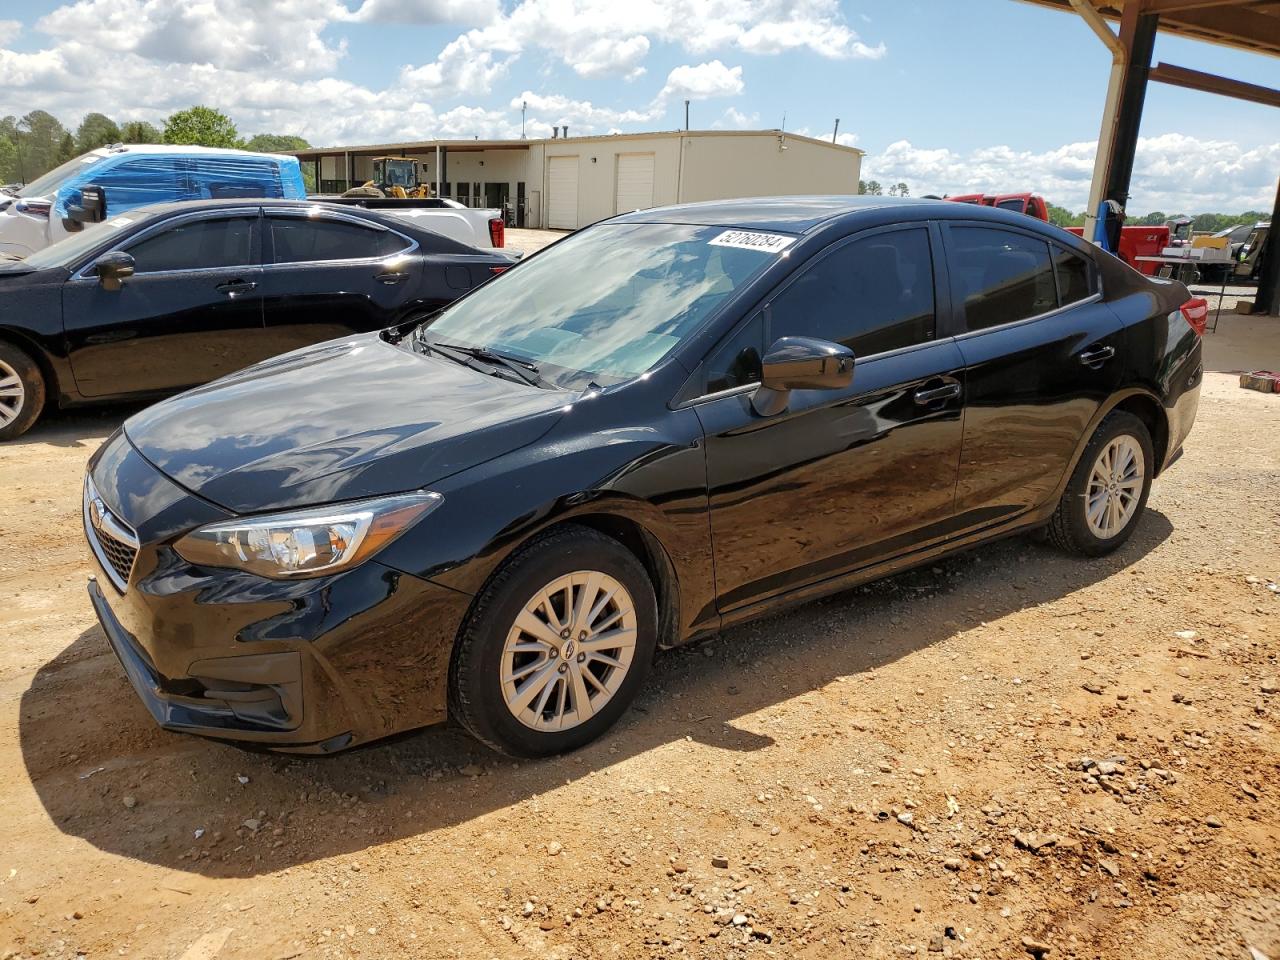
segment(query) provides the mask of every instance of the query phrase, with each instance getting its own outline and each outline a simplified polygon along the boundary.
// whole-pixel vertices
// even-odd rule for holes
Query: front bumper
[[[184,531],[211,518],[198,516],[212,508],[169,482],[117,436],[91,466],[93,481],[114,514],[137,533],[137,556],[121,590],[97,552],[89,552],[98,574],[89,584],[90,599],[104,631],[140,699],[161,728],[295,752],[327,753],[446,719],[448,665],[455,636],[471,600],[469,596],[370,560],[342,574],[309,580],[273,581],[237,570],[193,567],[169,546]],[[122,514],[119,504],[129,504],[133,514]]]

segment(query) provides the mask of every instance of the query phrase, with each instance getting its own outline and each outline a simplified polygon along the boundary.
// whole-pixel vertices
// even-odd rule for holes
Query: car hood
[[[123,429],[133,446],[156,467],[190,491],[235,513],[249,513],[388,494],[428,486],[444,477],[529,444],[548,431],[560,417],[569,395],[489,376],[443,358],[425,356],[371,334],[331,342],[278,357],[154,405],[127,420]]]

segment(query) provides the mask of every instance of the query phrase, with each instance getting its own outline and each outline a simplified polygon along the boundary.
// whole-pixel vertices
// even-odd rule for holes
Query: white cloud
[[[346,9],[329,0],[209,0],[199,3],[175,3],[170,0],[78,0],[55,9],[35,22],[38,31],[70,41],[90,33],[89,44],[95,49],[90,62],[96,67],[105,67],[102,52],[133,53],[147,59],[188,64],[211,64],[230,69],[252,69],[301,75],[333,71],[345,55],[345,43],[327,43],[320,35],[327,23]]]
[[[604,126],[614,131],[622,124],[632,124],[652,122],[662,111],[652,107],[645,110],[617,110],[605,107],[597,107],[589,101],[572,99],[559,95],[545,95],[526,91],[511,101],[510,106],[513,110],[519,110],[522,103],[527,103],[530,112],[529,131],[540,130],[549,135],[551,126],[570,125],[571,131],[584,133]]]
[[[746,114],[731,106],[727,108],[721,116],[710,125],[710,129],[749,129],[757,127],[759,123],[759,114],[755,112]]]
[[[0,19],[0,40],[10,40],[20,34],[23,28],[21,21],[9,19]]]
[[[497,0],[364,0],[358,7],[343,18],[358,22],[370,22],[416,24],[460,23],[470,25],[481,25],[491,22],[499,15],[501,8]]]
[[[1094,160],[1095,142],[1077,142],[1044,151],[1019,151],[1006,146],[994,146],[963,153],[944,148],[921,148],[904,139],[863,160],[863,177],[887,183],[906,181],[914,195],[1034,191],[1043,194],[1049,202],[1077,211],[1086,207]],[[1130,213],[1141,214],[1155,209],[1170,212],[1229,212],[1269,208],[1274,198],[1275,171],[1280,165],[1280,142],[1245,149],[1230,141],[1207,141],[1184,134],[1170,133],[1139,139],[1131,190]]]
[[[727,67],[718,59],[703,64],[679,66],[670,71],[666,84],[658,95],[659,99],[676,98],[703,99],[740,94],[744,89],[741,66]]]

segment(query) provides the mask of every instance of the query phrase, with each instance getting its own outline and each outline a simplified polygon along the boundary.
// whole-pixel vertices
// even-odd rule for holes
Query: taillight
[[[489,269],[492,274],[496,275],[504,272],[509,268],[506,266],[491,266]]]
[[[1208,305],[1206,299],[1197,297],[1189,300],[1180,307],[1180,311],[1188,324],[1199,336],[1203,336],[1206,329],[1208,313]]]
[[[41,200],[35,200],[19,199],[14,206],[16,212],[23,213],[32,216],[48,218],[52,205],[51,201]]]
[[[502,218],[493,218],[488,221],[490,238],[492,247],[497,248],[503,248],[505,240],[505,226]]]

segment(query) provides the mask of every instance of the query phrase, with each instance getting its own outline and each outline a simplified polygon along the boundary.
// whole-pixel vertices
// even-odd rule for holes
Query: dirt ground
[[[1280,322],[1228,316],[1206,340],[1207,374],[1198,423],[1182,460],[1157,482],[1141,529],[1115,556],[1084,562],[1027,539],[1012,540],[726,633],[712,642],[662,657],[637,707],[603,740],[569,757],[520,765],[498,758],[453,730],[431,730],[323,761],[258,754],[156,730],[109,650],[83,591],[88,569],[77,504],[84,462],[126,411],[53,415],[0,453],[0,957],[289,958],[400,958],[881,957],[1280,958],[1280,398],[1241,390],[1228,370],[1280,366]]]

